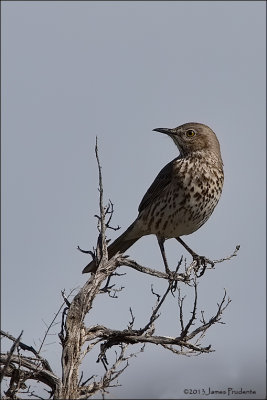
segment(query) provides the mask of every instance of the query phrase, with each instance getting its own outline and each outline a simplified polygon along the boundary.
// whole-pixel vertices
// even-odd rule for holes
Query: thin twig
[[[39,355],[45,342],[47,336],[56,319],[61,311],[63,307],[66,303],[69,305],[68,299],[71,295],[76,289],[77,288],[73,289],[72,289],[66,299],[64,292],[63,291],[61,292],[64,299],[64,301],[61,305],[51,322],[48,327],[46,331],[40,346],[38,352]]]
[[[186,337],[187,334],[195,319],[196,319],[197,301],[197,286],[196,277],[194,280],[194,303],[193,308],[192,315],[185,328],[183,329],[180,337],[182,338]]]

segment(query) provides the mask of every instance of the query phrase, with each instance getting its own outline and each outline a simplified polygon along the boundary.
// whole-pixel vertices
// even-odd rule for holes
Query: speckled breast
[[[184,160],[178,160],[174,166],[172,179],[170,183],[162,192],[139,216],[144,232],[150,233],[166,238],[172,238],[190,234],[197,230],[208,220],[219,200],[222,190],[224,177],[222,168],[216,164],[213,160],[197,159]]]

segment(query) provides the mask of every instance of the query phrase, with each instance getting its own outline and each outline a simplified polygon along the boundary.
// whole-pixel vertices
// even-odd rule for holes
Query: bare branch
[[[197,286],[196,277],[194,280],[194,303],[193,308],[192,315],[185,328],[183,326],[184,324],[182,323],[182,329],[181,336],[179,337],[183,338],[186,337],[190,327],[191,327],[193,323],[196,318],[197,300]],[[182,313],[181,308],[180,310],[180,319],[182,315]]]
[[[5,376],[11,376],[16,368],[15,368],[13,364],[16,364],[21,367],[24,367],[32,373],[26,379],[34,379],[39,380],[50,387],[55,391],[56,387],[61,385],[60,379],[54,374],[50,371],[43,368],[38,359],[22,356],[18,356],[13,354],[10,359],[10,362],[7,371],[5,372]],[[0,363],[6,365],[9,356],[1,354],[0,357]]]
[[[101,392],[103,399],[109,388],[119,386],[118,379],[129,365],[129,360],[144,351],[145,343],[159,346],[177,355],[193,356],[214,351],[210,345],[204,345],[200,343],[205,336],[208,329],[216,323],[221,323],[223,313],[230,303],[231,299],[226,300],[226,292],[217,307],[215,315],[206,319],[203,311],[198,312],[198,285],[205,272],[217,264],[231,259],[236,256],[240,246],[236,246],[235,251],[228,257],[213,261],[201,256],[196,256],[188,266],[185,262],[181,268],[183,258],[180,259],[174,271],[167,269],[167,273],[143,266],[119,253],[108,260],[106,233],[107,229],[119,230],[110,225],[114,211],[114,206],[111,200],[104,206],[104,197],[102,171],[98,151],[98,143],[96,137],[95,152],[98,167],[99,187],[99,215],[96,215],[99,232],[96,249],[88,251],[77,248],[84,253],[91,254],[98,268],[70,301],[74,288],[66,298],[64,290],[62,294],[64,301],[48,326],[38,351],[20,341],[21,334],[17,339],[5,332],[0,331],[2,335],[13,342],[10,352],[1,355],[1,378],[6,377],[10,378],[6,398],[18,398],[17,393],[28,394],[29,397],[39,397],[24,383],[31,379],[42,382],[50,388],[49,395],[55,399],[86,399]],[[156,297],[154,305],[146,317],[146,324],[138,329],[134,329],[135,321],[135,316],[130,306],[130,320],[126,328],[121,330],[111,329],[100,324],[87,327],[85,323],[85,317],[90,313],[97,295],[103,295],[107,294],[106,298],[118,298],[118,293],[126,288],[117,285],[120,276],[125,274],[117,273],[116,268],[125,266],[152,277],[167,280],[167,286],[162,294],[157,293],[151,284],[151,294]],[[61,311],[62,315],[59,336],[62,347],[61,363],[62,367],[62,378],[58,378],[53,372],[47,360],[40,356],[46,339]],[[177,331],[181,335],[176,337],[162,335],[156,331],[157,323],[167,297],[171,299],[178,297],[178,324]],[[95,347],[99,348],[96,362],[103,364],[103,376],[99,377],[91,373],[89,377],[85,377],[83,372],[79,376],[79,370],[83,360]],[[189,289],[193,291],[193,302],[190,315],[186,315],[184,307],[186,297],[182,295],[181,284],[186,284]],[[128,354],[128,349],[137,344],[141,346],[139,351]],[[20,350],[32,352],[35,357],[29,357],[20,354]]]
[[[240,249],[240,245],[236,245],[236,247],[234,251],[230,256],[222,258],[218,260],[213,260],[214,265],[215,264],[218,263],[221,263],[225,261],[230,260],[234,257],[238,255],[237,254]]]
[[[13,354],[19,345],[20,343],[20,339],[23,333],[23,331],[21,331],[21,332],[17,339],[12,338],[11,340],[15,341],[14,342],[11,347],[10,351],[7,357],[5,365],[3,369],[3,371],[1,371],[0,379],[0,383],[1,382],[7,371],[9,367]],[[7,337],[7,333],[6,335],[3,331],[4,336],[6,336]],[[8,336],[12,336],[10,335],[8,335]],[[1,333],[2,335],[2,330]]]
[[[168,288],[167,289],[161,299],[160,301],[158,296],[158,298],[156,307],[154,308],[151,316],[149,321],[144,328],[139,330],[139,331],[141,335],[150,328],[153,323],[159,316],[157,313],[165,300],[168,294],[171,290],[172,286],[172,282],[169,282]]]
[[[170,279],[170,275],[164,272],[159,271],[151,268],[142,266],[135,261],[133,260],[128,259],[124,256],[120,256],[119,259],[119,263],[122,267],[122,265],[127,266],[136,270],[143,273],[160,278],[162,278],[168,280]],[[172,279],[174,281],[184,282],[188,282],[191,280],[190,279],[187,274],[180,274],[177,273],[173,274]]]
[[[65,302],[68,306],[70,304],[68,300],[68,299],[71,295],[76,289],[72,289],[70,293],[66,299],[64,291],[61,292],[62,296],[64,299],[64,303],[62,303],[60,307],[49,325],[50,326],[48,326],[42,341],[40,347],[38,351],[38,353],[39,355],[45,342],[47,336],[54,323],[60,312],[65,304]]]
[[[28,351],[34,354],[36,357],[42,364],[44,368],[52,372],[52,370],[47,360],[40,356],[39,351],[38,352],[31,346],[29,346],[19,340],[18,343],[17,340],[22,336],[23,330],[21,333],[18,339],[16,339],[11,335],[1,330],[1,335],[6,337],[14,342],[14,344],[17,343],[15,348],[19,348],[18,347],[25,351]],[[14,349],[13,354],[15,350],[16,349]]]
[[[199,327],[194,330],[194,331],[187,335],[184,339],[189,340],[190,340],[194,337],[201,332],[206,331],[209,327],[217,322],[219,322],[222,316],[223,311],[226,309],[231,302],[231,300],[229,297],[228,299],[226,303],[225,304],[226,298],[226,290],[224,293],[223,299],[222,299],[220,304],[218,304],[218,308],[217,312],[214,317],[210,318],[208,322],[204,323]]]

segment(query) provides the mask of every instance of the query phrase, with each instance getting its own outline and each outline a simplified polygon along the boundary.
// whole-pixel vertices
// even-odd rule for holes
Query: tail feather
[[[108,259],[111,259],[114,255],[118,253],[118,252],[123,253],[135,243],[139,238],[139,237],[132,238],[128,238],[129,234],[132,229],[132,225],[113,242],[108,246]],[[93,260],[83,269],[82,273],[84,273],[95,272],[97,268],[94,260]]]

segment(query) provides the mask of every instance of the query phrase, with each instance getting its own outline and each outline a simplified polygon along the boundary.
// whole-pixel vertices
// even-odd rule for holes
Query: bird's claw
[[[213,268],[215,264],[214,263],[212,260],[210,260],[204,256],[200,256],[196,254],[194,254],[193,256],[193,260],[197,263],[196,264],[194,268],[197,277],[201,277],[204,273],[206,269],[209,264],[211,265],[211,268]]]
[[[171,292],[174,297],[174,292],[176,291],[178,283],[177,279],[175,279],[176,277],[176,273],[175,271],[171,271],[169,268],[167,271],[166,269],[167,276],[168,274],[168,279],[170,287]]]

